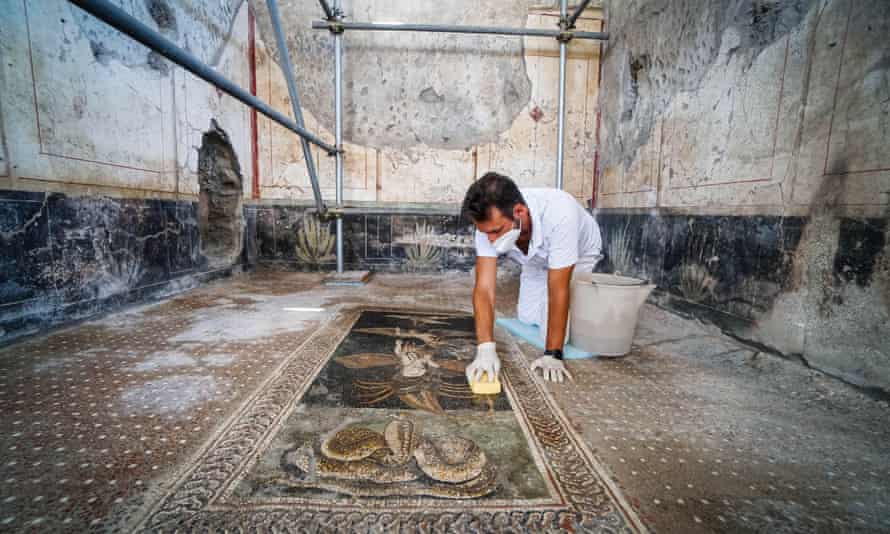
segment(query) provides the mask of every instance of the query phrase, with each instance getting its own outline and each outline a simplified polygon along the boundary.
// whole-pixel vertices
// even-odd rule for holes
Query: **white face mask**
[[[521,219],[519,219],[519,229],[513,228],[494,241],[493,245],[498,255],[503,255],[513,249],[521,233]]]

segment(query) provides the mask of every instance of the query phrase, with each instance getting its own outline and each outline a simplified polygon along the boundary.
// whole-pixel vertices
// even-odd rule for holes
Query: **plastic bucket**
[[[573,279],[571,288],[570,331],[570,343],[580,349],[604,356],[622,356],[630,351],[638,319],[640,308],[655,286],[641,279],[617,275],[594,273],[579,273]]]

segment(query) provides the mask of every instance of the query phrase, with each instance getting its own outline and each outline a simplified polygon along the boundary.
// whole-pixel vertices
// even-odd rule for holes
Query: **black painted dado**
[[[242,262],[245,268],[251,269],[256,266],[258,260],[257,237],[257,212],[255,208],[251,206],[244,206],[244,222],[245,226],[244,237],[244,244],[242,254]]]
[[[469,271],[475,263],[475,256],[472,245],[472,228],[456,215],[437,213],[424,214],[372,213],[349,213],[343,216],[344,262],[346,269],[371,270],[378,272],[437,272],[451,270]],[[332,270],[336,265],[336,252],[333,248],[318,261],[307,261],[296,251],[300,245],[299,233],[310,218],[323,228],[322,233],[331,236],[335,234],[335,221],[318,221],[309,207],[286,205],[256,205],[256,241],[259,262],[297,270]]]
[[[37,298],[54,290],[52,271],[48,268],[52,263],[50,244],[48,211],[44,195],[20,192],[11,192],[5,195],[0,191],[0,254],[0,303],[7,304]]]
[[[790,290],[795,283],[793,271],[796,253],[808,221],[806,217],[684,215],[656,212],[642,214],[637,212],[617,210],[599,210],[596,216],[603,233],[606,257],[599,270],[612,271],[618,267],[611,255],[617,241],[626,240],[630,251],[629,264],[623,270],[628,274],[653,280],[676,309],[700,316],[707,315],[719,324],[750,324],[770,310],[779,295]],[[867,286],[870,282],[876,263],[886,243],[887,220],[840,218],[840,230],[834,262],[836,280]]]
[[[54,274],[47,200],[43,193],[12,192],[0,191],[0,319],[0,338],[23,329],[30,329],[41,323],[52,319],[59,300],[55,289],[56,285]]]
[[[151,199],[119,199],[104,197],[70,197],[60,194],[0,190],[0,343],[68,321],[85,318],[121,305],[179,291],[226,272],[207,273],[197,224],[197,206],[194,202]]]
[[[600,210],[596,216],[602,230],[606,257],[600,270],[606,271],[618,268],[611,253],[616,250],[616,242],[626,239],[630,251],[629,264],[624,270],[627,274],[650,279],[669,294],[708,308],[752,321],[770,309],[774,300],[790,283],[794,252],[800,240],[805,219],[799,217],[679,215],[654,212],[645,214],[615,210]]]

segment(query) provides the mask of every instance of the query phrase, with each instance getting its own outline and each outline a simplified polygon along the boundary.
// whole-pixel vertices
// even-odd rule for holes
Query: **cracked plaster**
[[[471,35],[459,36],[443,34],[357,31],[348,33],[344,41],[344,136],[347,141],[376,148],[424,146],[445,149],[467,149],[478,144],[495,140],[499,134],[508,129],[530,98],[531,82],[526,73],[522,40]],[[294,0],[280,3],[282,23],[287,30],[289,51],[300,83],[300,102],[329,131],[333,131],[333,79],[332,40],[329,32],[310,29],[311,22],[320,18],[320,8],[312,0]],[[373,0],[361,0],[344,4],[346,20],[367,21],[405,20],[418,23],[525,26],[528,10],[522,3],[505,3],[493,0],[474,2],[451,0],[434,4],[415,3],[388,4]],[[273,57],[277,57],[274,35],[264,4],[256,2],[259,32]]]

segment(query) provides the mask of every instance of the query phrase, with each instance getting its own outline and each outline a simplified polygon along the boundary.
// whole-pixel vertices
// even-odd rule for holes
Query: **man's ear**
[[[522,203],[518,203],[514,206],[513,211],[513,219],[515,220],[518,218],[520,218],[524,211],[525,207]]]

